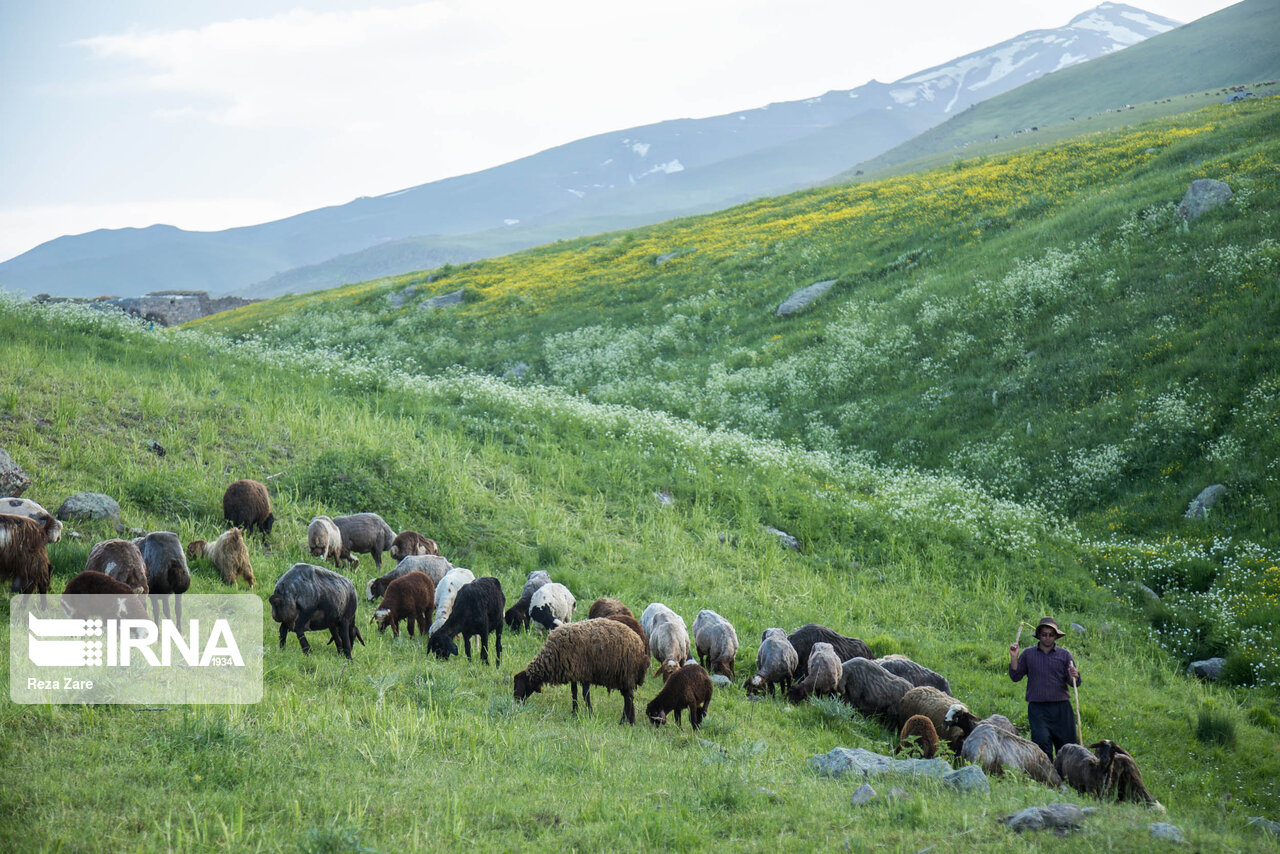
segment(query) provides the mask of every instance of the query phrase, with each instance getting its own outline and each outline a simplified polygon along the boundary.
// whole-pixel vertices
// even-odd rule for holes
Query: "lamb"
[[[68,617],[83,619],[90,618],[105,619],[147,619],[147,611],[140,598],[129,585],[97,571],[84,570],[68,582],[60,601],[61,607]],[[101,596],[116,596],[114,603],[103,603]],[[80,596],[94,596],[81,600]]]
[[[366,589],[367,599],[371,601],[384,594],[389,584],[396,579],[411,572],[417,572],[427,575],[435,587],[453,567],[445,558],[434,555],[423,555],[421,556],[409,556],[400,561],[396,567],[385,574],[369,581]]]
[[[224,584],[235,587],[238,578],[244,578],[252,589],[256,584],[243,532],[238,528],[232,528],[224,532],[215,542],[195,541],[189,545],[188,550],[196,557],[208,559],[218,571]]]
[[[890,673],[867,657],[855,657],[843,662],[839,690],[843,700],[864,715],[881,717],[891,722],[896,722],[902,697],[913,687],[908,681]]]
[[[651,603],[642,614],[641,622],[642,628],[649,640],[649,651],[659,666],[658,671],[665,682],[690,656],[690,640],[687,628],[682,618],[668,607],[660,603]]]
[[[796,682],[787,693],[787,699],[792,704],[800,704],[810,695],[829,696],[837,693],[842,670],[842,664],[830,643],[819,642],[814,644],[810,653],[806,675],[803,680]]]
[[[796,649],[787,638],[786,630],[775,627],[764,630],[760,638],[760,647],[756,652],[756,672],[743,686],[747,691],[747,696],[757,696],[764,693],[765,688],[769,688],[769,697],[773,696],[774,686],[781,685],[784,692],[791,687],[791,680],[800,662],[800,657],[796,653]]]
[[[959,753],[964,737],[964,731],[953,723],[948,722],[949,714],[953,717],[961,710],[968,711],[966,706],[955,698],[931,686],[918,686],[910,689],[902,696],[896,722],[900,728],[911,716],[922,715],[930,719],[937,736],[947,741],[954,753]],[[953,708],[958,710],[952,713]]]
[[[63,528],[62,522],[52,515],[40,505],[29,499],[14,497],[0,499],[0,514],[30,518],[38,523],[45,533],[46,545],[52,545],[60,540]]]
[[[960,753],[961,757],[981,766],[987,774],[1000,774],[1005,769],[1021,770],[1039,782],[1055,787],[1061,783],[1061,778],[1043,751],[1034,743],[991,723],[979,719],[962,706],[958,705],[948,711],[945,722],[958,727],[965,733]]]
[[[618,599],[609,597],[601,597],[594,601],[589,610],[588,619],[607,617],[614,614],[624,614],[630,616],[634,619],[634,614],[625,604]]]
[[[400,620],[406,620],[408,633],[411,638],[415,633],[415,623],[420,631],[426,634],[430,615],[434,606],[435,586],[428,574],[417,572],[409,572],[389,582],[382,600],[370,620],[377,625],[379,632],[383,632],[390,624],[394,637],[398,637]]]
[[[307,531],[307,543],[310,554],[323,560],[332,560],[336,568],[341,568],[347,563],[353,571],[358,565],[359,559],[343,546],[342,534],[330,516],[318,515],[310,521]]]
[[[926,686],[934,687],[946,694],[951,694],[949,682],[946,678],[932,670],[917,663],[902,655],[894,654],[875,659],[876,663],[880,665],[890,672],[907,680],[917,687]]]
[[[533,593],[530,600],[529,616],[533,623],[548,631],[572,620],[573,613],[576,605],[576,601],[569,589],[562,584],[551,582],[539,587]]]
[[[738,638],[735,630],[728,620],[713,611],[705,609],[700,611],[693,623],[693,638],[698,657],[703,667],[732,680],[734,676],[734,665],[739,646]]]
[[[231,483],[224,492],[223,501],[223,514],[228,527],[239,527],[250,533],[258,530],[264,539],[270,534],[274,524],[274,516],[271,505],[269,494],[265,485],[255,480],[243,479]]]
[[[465,585],[475,580],[474,574],[468,569],[459,567],[453,569],[442,578],[435,588],[435,614],[433,622],[429,630],[429,635],[434,635],[450,615],[455,598],[459,590]]]
[[[1130,754],[1111,741],[1105,739],[1085,747],[1075,743],[1063,745],[1057,752],[1053,765],[1054,769],[1068,785],[1080,792],[1100,798],[1114,798],[1119,801],[1133,801],[1159,809],[1164,808],[1146,789],[1136,764]]]
[[[341,533],[343,548],[348,553],[357,552],[370,554],[379,573],[381,572],[381,553],[390,550],[395,538],[395,533],[383,519],[375,513],[358,513],[352,515],[333,517],[333,521]]]
[[[399,561],[408,556],[416,556],[429,555],[442,556],[439,547],[435,540],[426,537],[415,531],[407,530],[399,533],[394,539],[390,548],[390,554],[393,560]]]
[[[845,636],[821,625],[809,623],[789,635],[788,639],[795,649],[799,658],[799,666],[793,678],[800,681],[806,676],[808,658],[814,643],[821,642],[830,643],[838,657],[843,662],[856,657],[871,659],[875,658],[868,646],[860,639]]]
[[[45,529],[36,521],[30,518],[4,514],[0,516],[0,581],[12,580],[11,592],[28,594],[38,592],[42,594],[42,606],[46,603],[44,596],[49,590],[52,568],[47,552],[47,537]]]
[[[635,724],[634,695],[636,687],[644,683],[648,658],[647,651],[635,633],[621,623],[610,619],[589,619],[584,621],[564,624],[550,631],[542,648],[526,668],[513,678],[514,698],[522,702],[545,685],[570,683],[573,713],[577,711],[577,685],[582,683],[584,700],[591,711],[589,691],[591,684],[622,692],[625,707],[620,722]]]
[[[479,636],[480,658],[483,663],[488,664],[488,634],[495,631],[496,668],[501,664],[503,615],[505,599],[499,580],[491,576],[477,579],[461,587],[456,596],[450,615],[428,641],[428,650],[444,661],[459,652],[452,638],[458,634],[462,635],[466,656],[471,661],[471,636]]]
[[[322,567],[298,562],[281,576],[268,600],[271,605],[273,620],[280,624],[279,639],[283,650],[289,631],[296,633],[304,654],[310,654],[310,647],[304,632],[328,629],[339,650],[347,659],[351,659],[353,639],[365,643],[354,620],[357,604],[355,585],[344,576]]]
[[[120,539],[112,539],[96,543],[88,554],[85,570],[100,572],[126,584],[137,594],[146,595],[149,590],[146,565],[138,546],[132,541]]]
[[[545,570],[535,570],[530,572],[522,590],[520,598],[504,615],[504,620],[507,626],[514,632],[528,629],[530,625],[529,610],[533,594],[541,587],[552,582],[549,575]]]
[[[142,556],[146,570],[149,593],[155,621],[160,623],[162,606],[166,617],[170,615],[169,596],[173,596],[173,614],[177,623],[181,626],[181,595],[189,589],[191,582],[191,575],[178,534],[171,532],[152,532],[133,541]]]
[[[666,723],[668,713],[674,712],[676,722],[680,725],[682,710],[688,708],[692,729],[698,729],[706,715],[713,692],[713,686],[710,676],[703,667],[695,663],[688,663],[671,676],[655,698],[646,705],[646,716],[655,727]]]
[[[913,715],[906,720],[898,734],[898,743],[892,752],[899,753],[905,750],[909,753],[918,754],[921,759],[931,759],[938,755],[938,732],[933,726],[933,722],[923,715]]]

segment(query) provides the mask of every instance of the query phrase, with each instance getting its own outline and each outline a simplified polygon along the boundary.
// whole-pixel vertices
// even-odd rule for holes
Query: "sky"
[[[0,261],[61,235],[162,223],[200,231],[250,225],[496,166],[582,137],[677,118],[709,116],[861,86],[873,78],[888,83],[1031,30],[1064,26],[1098,0],[895,0],[647,0],[643,4],[587,0],[93,0],[1,0],[0,5]],[[1219,0],[1134,0],[1129,5],[1185,23],[1233,4]]]

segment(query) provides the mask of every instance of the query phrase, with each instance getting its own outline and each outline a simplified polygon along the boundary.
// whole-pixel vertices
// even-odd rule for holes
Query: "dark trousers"
[[[1073,710],[1069,701],[1058,702],[1028,702],[1028,718],[1031,734],[1031,739],[1052,761],[1056,750],[1065,744],[1078,742]]]

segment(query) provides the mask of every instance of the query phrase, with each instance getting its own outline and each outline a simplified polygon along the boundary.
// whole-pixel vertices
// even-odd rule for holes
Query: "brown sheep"
[[[577,711],[577,685],[582,683],[584,700],[591,711],[589,691],[592,684],[621,691],[624,699],[624,709],[620,723],[635,724],[634,697],[635,688],[644,683],[649,653],[634,632],[619,622],[609,619],[589,619],[560,625],[550,631],[542,648],[526,668],[513,678],[514,698],[522,702],[545,685],[570,683],[573,712]]]
[[[669,713],[674,713],[676,722],[680,725],[682,710],[688,708],[692,729],[698,730],[706,714],[714,691],[710,676],[702,666],[689,662],[671,676],[658,694],[646,707],[646,716],[655,727],[665,724]]]
[[[912,716],[923,715],[929,718],[934,727],[936,735],[949,743],[953,752],[959,753],[964,737],[964,732],[958,725],[948,722],[948,715],[954,707],[967,711],[967,707],[957,699],[932,686],[918,686],[910,689],[904,694],[900,703],[896,724],[900,727]]]
[[[223,496],[223,513],[228,526],[242,528],[250,534],[256,529],[261,533],[264,539],[270,534],[274,523],[274,516],[268,491],[265,485],[255,480],[243,479],[230,483]]]
[[[910,717],[903,725],[899,734],[898,744],[895,748],[895,754],[904,751],[918,756],[925,759],[935,758],[939,742],[939,738],[932,721],[926,716],[917,714]]]
[[[131,541],[119,539],[112,539],[96,543],[91,550],[86,563],[85,570],[103,573],[126,584],[136,593],[144,595],[150,593],[145,562],[137,545]]]
[[[433,555],[442,556],[437,542],[414,531],[407,530],[401,532],[395,537],[389,550],[392,559],[398,562],[408,556]]]
[[[612,613],[599,618],[602,619],[611,619],[629,627],[633,630],[645,645],[648,649],[648,639],[638,620],[629,613]]]
[[[0,515],[0,581],[12,580],[12,591],[27,594],[38,591],[42,596],[48,592],[53,569],[46,550],[46,531],[38,522],[30,518],[8,515]]]
[[[410,637],[415,636],[415,623],[418,630],[425,634],[430,624],[430,615],[434,608],[435,586],[430,576],[420,572],[410,572],[391,581],[387,587],[381,603],[375,611],[370,621],[377,625],[379,632],[383,632],[390,624],[394,637],[398,637],[400,620],[407,620],[407,630]]]
[[[98,571],[84,570],[68,582],[60,602],[64,612],[71,618],[126,619],[147,619],[146,609],[141,599],[130,586]],[[116,596],[115,602],[104,605],[100,596]],[[93,596],[93,599],[80,599],[79,596]]]
[[[1133,801],[1157,808],[1162,808],[1146,789],[1139,771],[1131,755],[1110,740],[1103,740],[1085,747],[1075,743],[1063,745],[1057,752],[1054,762],[1054,769],[1068,785],[1080,792],[1100,798],[1114,798],[1119,801]]]
[[[619,599],[608,597],[601,597],[594,601],[589,610],[588,618],[592,619],[606,617],[615,614],[625,614],[635,619],[634,613]]]
[[[212,544],[205,543],[195,556],[208,559],[218,570],[224,585],[235,586],[239,577],[245,579],[251,588],[256,586],[255,580],[243,532],[238,528],[232,528],[225,532]],[[190,548],[203,541],[194,541]]]
[[[891,722],[896,722],[900,703],[904,695],[913,687],[910,682],[890,673],[868,658],[857,657],[844,661],[839,689],[843,700],[866,716],[879,716]]]

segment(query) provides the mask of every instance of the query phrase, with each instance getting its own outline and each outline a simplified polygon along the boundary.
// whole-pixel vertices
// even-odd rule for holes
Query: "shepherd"
[[[1057,646],[1057,640],[1064,636],[1053,617],[1043,617],[1036,627],[1037,646],[1026,649],[1020,656],[1018,640],[1010,648],[1009,677],[1015,683],[1027,677],[1026,697],[1031,738],[1052,761],[1056,750],[1065,744],[1079,742],[1069,694],[1070,686],[1080,686],[1081,678],[1070,652]]]

